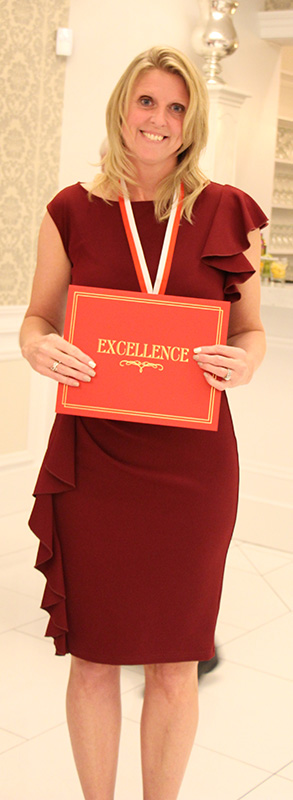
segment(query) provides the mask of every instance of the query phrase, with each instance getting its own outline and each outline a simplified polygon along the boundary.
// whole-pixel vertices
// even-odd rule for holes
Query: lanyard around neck
[[[166,230],[154,287],[152,284],[134,217],[130,199],[120,196],[119,201],[120,209],[124,226],[141,291],[153,294],[164,294],[169,276],[179,227],[183,197],[184,193],[183,184],[181,184],[179,192],[174,193],[172,206]],[[124,181],[120,181],[124,192],[126,190],[126,186]]]

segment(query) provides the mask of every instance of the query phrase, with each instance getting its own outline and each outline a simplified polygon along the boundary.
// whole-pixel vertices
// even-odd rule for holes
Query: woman
[[[102,170],[91,186],[78,184],[61,191],[50,203],[40,231],[37,266],[30,303],[21,331],[22,352],[35,370],[63,384],[78,386],[81,381],[99,380],[91,352],[86,354],[61,338],[69,283],[140,291],[118,201],[120,196],[129,197],[153,285],[173,198],[183,184],[182,214],[166,294],[233,300],[227,346],[204,346],[195,353],[194,369],[202,369],[206,382],[222,393],[218,432],[57,415],[35,492],[37,497],[30,524],[41,541],[37,564],[48,579],[42,606],[51,614],[47,635],[54,636],[57,654],[72,653],[72,663],[67,696],[67,715],[75,761],[86,800],[113,800],[121,723],[120,664],[144,664],[146,684],[141,724],[142,774],[145,800],[176,800],[194,740],[197,723],[197,662],[212,658],[225,560],[235,521],[238,485],[237,446],[224,390],[249,382],[265,351],[264,333],[259,314],[259,285],[260,227],[267,223],[264,214],[250,197],[235,188],[209,182],[199,171],[198,159],[207,137],[207,92],[200,75],[186,57],[174,49],[156,47],[134,59],[115,88],[107,109],[108,148]]]

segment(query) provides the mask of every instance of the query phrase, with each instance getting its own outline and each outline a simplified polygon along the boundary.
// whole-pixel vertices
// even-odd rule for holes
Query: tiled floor
[[[293,800],[293,554],[242,543],[235,540],[229,550],[217,635],[221,661],[216,670],[202,678],[200,684],[200,723],[196,739],[178,800]],[[56,658],[51,640],[42,639],[47,615],[38,609],[44,580],[32,567],[36,548],[35,539],[26,526],[26,514],[20,514],[1,519],[0,552],[0,646],[1,650],[0,713],[0,800],[83,800],[71,753],[65,720],[64,699],[70,657]],[[142,800],[142,788],[140,771],[139,724],[143,700],[143,667],[123,667],[121,680],[123,720],[115,800]]]

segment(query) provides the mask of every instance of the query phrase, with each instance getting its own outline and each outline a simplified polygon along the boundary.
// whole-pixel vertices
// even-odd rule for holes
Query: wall
[[[0,128],[1,152],[0,233],[0,381],[2,389],[0,396],[0,440],[1,512],[16,511],[28,505],[38,464],[44,447],[48,388],[21,358],[18,346],[18,331],[29,296],[31,280],[35,265],[37,234],[46,203],[58,187],[64,82],[66,62],[55,55],[55,39],[57,27],[67,25],[70,0],[44,0],[40,3],[33,0],[4,0],[1,4],[1,37],[0,60],[1,84],[1,117]]]
[[[65,61],[55,56],[55,33],[58,26],[66,25],[70,0],[43,0],[42,4],[30,0],[5,0],[1,4],[2,35],[0,52],[1,96],[2,113],[0,126],[1,144],[2,182],[0,197],[0,233],[1,253],[0,276],[0,303],[9,305],[27,303],[31,278],[35,263],[36,238],[45,203],[56,189],[59,167]]]
[[[150,0],[146,3],[139,0],[125,0],[123,4],[114,0],[110,0],[103,8],[94,0],[71,0],[69,25],[74,29],[75,43],[73,56],[67,62],[60,170],[60,185],[89,180],[96,170],[94,165],[98,158],[99,146],[105,135],[104,117],[107,100],[122,71],[136,54],[154,44],[167,43],[182,49],[200,68],[203,62],[195,53],[191,44],[191,33],[200,23],[200,9],[206,4],[200,0]],[[235,181],[238,186],[251,193],[268,214],[270,210],[272,192],[280,66],[280,48],[259,39],[257,13],[259,5],[255,0],[246,0],[240,4],[234,18],[240,44],[237,52],[223,61],[223,77],[227,84],[250,95],[241,110],[238,143],[238,155]]]
[[[91,0],[84,0],[82,10],[78,0],[71,0],[70,21],[75,37],[75,51],[67,66],[60,171],[60,185],[91,178],[95,171],[93,164],[98,158],[99,145],[105,136],[104,115],[107,99],[122,71],[134,55],[155,43],[169,43],[183,50],[201,67],[202,60],[194,54],[191,45],[191,33],[200,20],[199,10],[205,3],[168,0],[139,3],[135,0],[125,0],[123,5],[112,0],[103,9],[102,22],[97,4]],[[230,395],[237,431],[242,469],[241,500],[236,536],[245,540],[287,549],[291,548],[289,533],[291,472],[287,461],[282,416],[274,409],[289,404],[289,393],[280,402],[278,381],[274,382],[274,392],[271,388],[272,370],[278,373],[291,351],[292,345],[288,332],[283,333],[282,342],[271,336],[271,322],[268,316],[269,341],[268,356],[252,384]],[[254,0],[243,0],[234,17],[240,44],[236,54],[222,61],[223,77],[228,85],[249,95],[240,109],[235,177],[235,184],[255,197],[266,213],[270,215],[272,193],[281,60],[281,48],[259,39],[257,14],[260,4]],[[273,417],[275,435],[268,436]],[[277,518],[281,520],[282,532],[279,536]]]
[[[245,0],[240,3],[234,18],[240,44],[238,50],[231,56],[225,59],[223,71],[226,82],[249,95],[241,111],[238,138],[238,156],[236,168],[235,182],[238,186],[252,195],[259,203],[269,217],[270,216],[273,180],[275,146],[281,60],[281,47],[259,39],[257,13],[261,4],[254,0]]]
[[[239,387],[236,392],[232,390],[228,394],[237,436],[241,468],[240,504],[235,533],[236,538],[293,553],[292,531],[293,509],[292,494],[293,478],[292,459],[293,441],[292,408],[293,379],[292,368],[293,344],[293,286],[263,286],[262,316],[267,338],[267,350],[265,358],[249,385]]]
[[[94,0],[71,0],[69,25],[73,28],[75,41],[73,55],[68,61],[66,76],[60,171],[60,186],[67,185],[78,180],[85,181],[90,179],[96,171],[94,165],[99,157],[99,146],[105,135],[105,108],[111,92],[122,72],[135,55],[155,44],[170,44],[186,51],[189,56],[193,55],[190,43],[190,32],[199,20],[198,2],[191,0],[149,0],[145,3],[140,0],[110,0],[105,4],[98,3]]]
[[[104,115],[107,99],[120,74],[134,55],[155,43],[168,43],[183,50],[200,65],[202,60],[195,56],[191,46],[191,34],[199,20],[200,0],[150,0],[146,3],[139,0],[108,0],[107,4],[91,0],[71,0],[69,22],[74,34],[73,55],[66,61],[66,70],[59,178],[59,187],[81,180],[89,180],[95,172],[99,146],[105,135]],[[271,203],[280,63],[280,49],[259,39],[257,21],[258,3],[253,0],[243,0],[235,16],[235,24],[240,41],[239,51],[223,62],[223,75],[228,84],[249,94],[241,110],[235,183],[253,195],[268,214]],[[27,65],[27,79],[31,81],[27,102],[31,107],[31,113],[36,113],[35,93],[41,104],[37,118],[40,131],[52,130],[50,105],[54,98],[54,85],[58,102],[58,113],[56,118],[57,136],[53,149],[48,145],[51,154],[44,170],[40,159],[40,141],[37,148],[37,159],[31,163],[35,151],[30,141],[34,131],[28,136],[24,127],[25,152],[30,155],[31,170],[25,169],[27,188],[34,179],[34,197],[39,197],[39,206],[32,206],[34,223],[48,195],[57,189],[56,171],[59,158],[60,129],[63,81],[61,64],[51,53],[57,17],[63,6],[59,1],[42,3],[39,17],[39,5],[28,1],[20,6],[30,25],[28,10],[33,7],[34,19],[43,24],[43,11],[47,9],[43,48],[33,58],[33,77]],[[244,387],[235,399],[235,414],[239,419],[240,454],[246,465],[244,489],[249,496],[255,462],[257,469],[263,465],[261,435],[257,441],[257,451],[251,452],[252,432],[249,413],[242,413],[249,395],[251,407],[257,406],[260,421],[264,394],[264,383],[257,380],[254,388]],[[20,439],[20,460],[27,458],[27,452],[41,452],[53,405],[52,383],[34,375],[27,406],[29,419],[27,440],[31,443],[23,452]],[[7,294],[7,302],[25,302],[28,283],[28,261],[32,264],[33,258],[22,250],[16,259],[18,272],[9,291],[17,284],[17,300]],[[270,468],[270,488],[273,481],[274,464],[281,481],[284,441],[264,457]],[[32,255],[31,207],[23,225]],[[35,72],[40,64],[47,64],[48,52],[51,66],[39,84]],[[15,317],[13,332],[10,336],[9,352],[16,353],[14,342],[18,324]],[[38,422],[34,427],[32,420],[41,407],[45,408],[42,427]],[[6,20],[12,24],[12,13],[15,3],[11,1],[4,6],[11,16]],[[262,368],[266,387],[270,381],[269,365]],[[25,502],[28,480],[18,497],[20,505]],[[46,186],[39,195],[35,188],[47,180]],[[267,417],[262,418],[262,431],[267,432]],[[7,58],[12,51],[11,47],[2,68],[8,72]],[[16,444],[13,439],[10,469]],[[5,229],[7,237],[12,226],[7,223]],[[20,377],[17,392],[25,384]],[[58,24],[66,24],[64,17],[59,18]],[[21,230],[15,217],[15,231]],[[18,207],[23,210],[22,200],[18,198]],[[19,60],[18,51],[11,64]],[[40,46],[39,32],[35,31],[35,35]],[[39,396],[39,402],[32,401],[34,395]],[[10,496],[5,481],[5,495]],[[29,114],[25,124],[31,124]],[[263,468],[262,481],[267,472]],[[54,152],[55,161],[49,161]],[[44,134],[41,141],[48,142]]]

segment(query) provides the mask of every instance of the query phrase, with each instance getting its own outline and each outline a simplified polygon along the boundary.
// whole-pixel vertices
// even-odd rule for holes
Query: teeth
[[[147,138],[153,141],[161,141],[165,138],[161,135],[157,135],[143,131],[142,130],[143,135]]]

